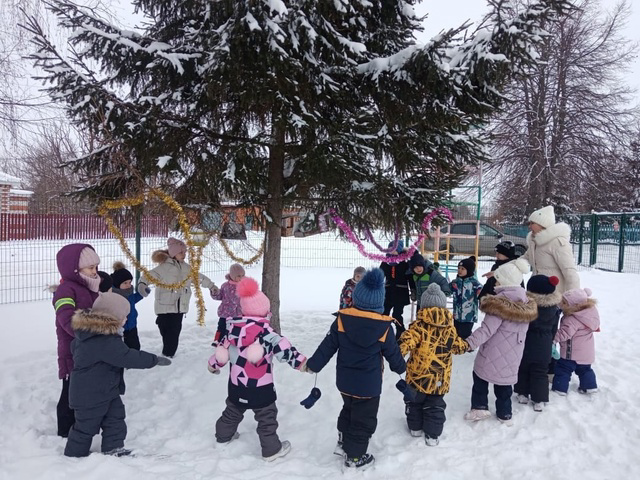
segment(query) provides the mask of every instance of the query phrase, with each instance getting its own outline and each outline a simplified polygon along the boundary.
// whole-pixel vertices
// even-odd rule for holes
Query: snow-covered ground
[[[59,393],[53,311],[48,301],[0,306],[3,328],[0,337],[0,480],[73,479],[93,480],[131,478],[138,480],[244,478],[277,479],[330,478],[340,474],[340,458],[332,454],[336,438],[336,419],[342,403],[335,386],[335,358],[317,377],[323,396],[310,411],[299,405],[313,386],[314,377],[293,370],[285,364],[275,365],[280,437],[293,443],[289,455],[270,464],[262,462],[254,418],[249,411],[239,429],[241,437],[227,446],[216,445],[213,434],[214,423],[224,407],[227,369],[219,376],[210,375],[205,367],[215,326],[217,302],[207,299],[207,327],[196,326],[194,306],[186,319],[178,352],[171,366],[142,371],[129,369],[125,374],[128,435],[125,445],[138,453],[137,458],[114,458],[95,453],[83,460],[63,457],[64,440],[56,436],[55,408]],[[597,361],[595,368],[601,392],[589,397],[578,394],[575,379],[566,398],[554,396],[543,413],[534,413],[531,407],[514,404],[514,426],[506,427],[493,418],[474,425],[462,419],[469,406],[474,353],[455,357],[451,391],[446,397],[448,418],[439,447],[427,447],[422,440],[408,436],[401,395],[394,387],[398,376],[386,370],[377,431],[369,445],[377,460],[375,467],[356,476],[364,478],[395,479],[426,478],[449,479],[546,479],[555,477],[589,479],[637,478],[640,471],[640,427],[640,370],[637,366],[638,311],[635,302],[640,276],[595,271],[580,271],[582,284],[593,289],[602,316],[602,332],[597,335]],[[284,268],[282,274],[282,331],[303,353],[311,355],[331,324],[342,284],[351,274],[352,269]],[[154,323],[152,298],[139,303],[142,349],[158,353],[161,339]],[[99,453],[99,436],[95,438],[92,450]],[[259,280],[261,272],[256,269],[247,272]],[[491,263],[481,263],[479,272],[487,271]],[[221,285],[222,275],[212,278]]]

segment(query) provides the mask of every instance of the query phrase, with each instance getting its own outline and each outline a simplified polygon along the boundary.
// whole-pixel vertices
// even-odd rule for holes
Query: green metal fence
[[[605,270],[630,273],[640,273],[640,212],[620,213],[606,212],[571,216],[564,220],[572,226],[571,242],[577,246],[576,264]]]

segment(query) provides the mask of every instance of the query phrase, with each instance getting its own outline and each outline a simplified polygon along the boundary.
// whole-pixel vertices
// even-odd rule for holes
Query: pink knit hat
[[[235,263],[231,265],[229,270],[228,279],[236,282],[240,280],[240,277],[242,277],[245,275],[245,271],[243,267],[239,264]]]
[[[563,295],[564,301],[569,305],[580,305],[587,302],[588,298],[592,295],[591,289],[587,288],[581,289],[579,288],[566,291]]]
[[[259,285],[252,277],[244,277],[238,284],[235,291],[240,299],[240,304],[243,316],[253,316],[264,317],[270,312],[270,301],[263,292],[259,290]]]
[[[106,315],[114,318],[118,320],[125,320],[130,312],[130,304],[128,299],[119,294],[109,292],[101,293],[94,302],[91,312]]]
[[[167,242],[169,255],[170,257],[174,257],[179,254],[182,253],[186,254],[187,250],[186,244],[182,241],[176,238],[170,237]]]
[[[95,266],[99,265],[100,261],[99,257],[93,248],[89,247],[85,247],[81,252],[79,256],[78,265],[78,269],[89,267],[95,265]]]

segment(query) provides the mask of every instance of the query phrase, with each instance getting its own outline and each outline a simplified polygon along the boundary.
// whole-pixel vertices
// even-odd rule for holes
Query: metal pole
[[[590,256],[590,267],[597,263],[597,255],[598,233],[598,217],[596,214],[592,214],[591,219],[591,233]]]
[[[141,224],[142,208],[137,206],[136,218],[135,231],[135,255],[139,265],[141,261]],[[135,284],[136,286],[140,279],[140,272],[136,267]]]
[[[619,247],[618,272],[622,272],[624,267],[625,240],[625,235],[624,235],[626,219],[626,214],[622,214],[620,223],[619,228]]]
[[[583,248],[584,236],[584,215],[580,215],[579,232],[579,236],[578,240],[579,242],[578,261],[578,265],[582,265]]]

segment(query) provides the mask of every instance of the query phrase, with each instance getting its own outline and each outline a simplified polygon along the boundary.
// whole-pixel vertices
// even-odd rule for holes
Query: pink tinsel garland
[[[369,253],[365,251],[365,247],[352,230],[336,212],[333,208],[329,210],[329,215],[336,224],[346,235],[350,242],[356,244],[360,253],[369,259],[383,262],[391,260],[395,263],[399,263],[410,259],[420,243],[424,240],[431,225],[431,222],[435,217],[440,215],[446,217],[449,223],[453,221],[453,216],[450,210],[444,207],[438,207],[428,214],[424,219],[421,228],[424,233],[421,233],[415,243],[410,247],[406,253],[392,256],[381,255]]]

